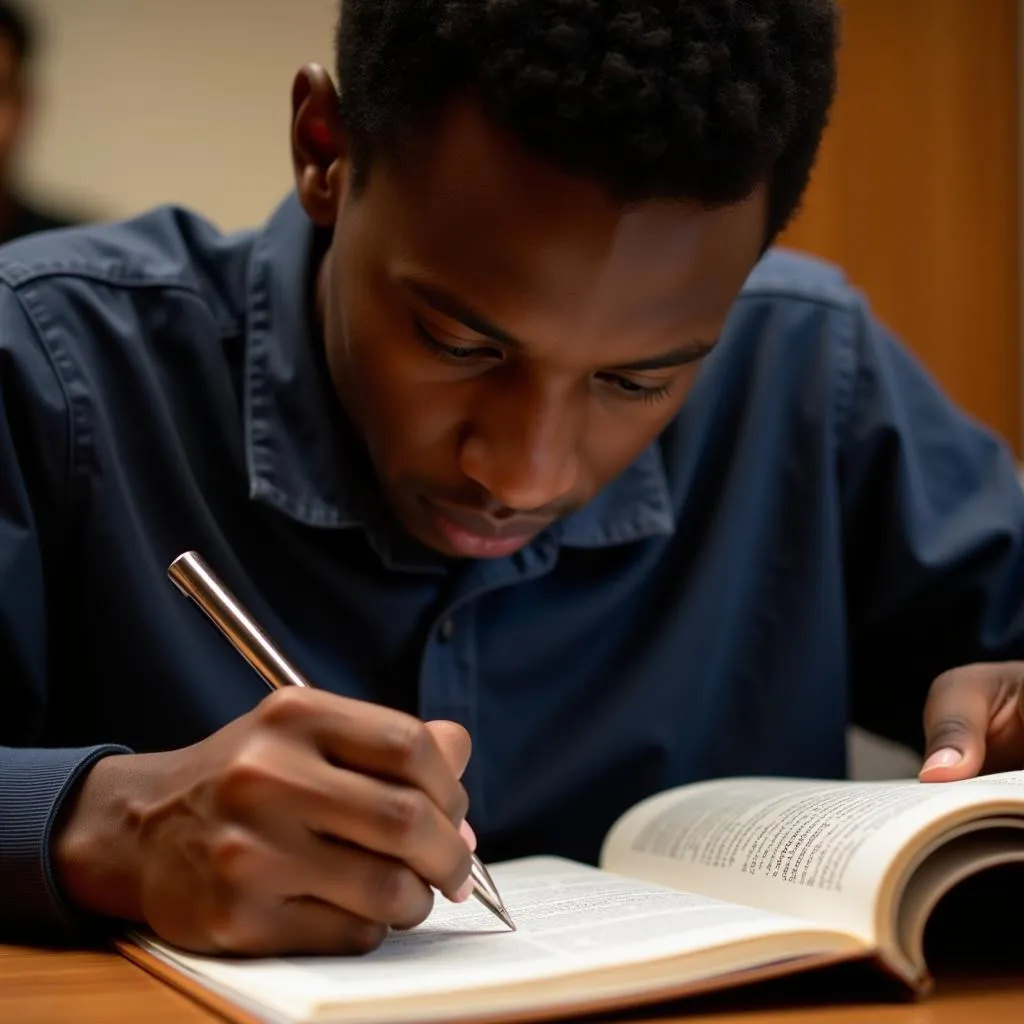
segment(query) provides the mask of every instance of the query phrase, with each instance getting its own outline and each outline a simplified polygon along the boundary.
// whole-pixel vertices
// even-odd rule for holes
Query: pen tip
[[[502,920],[510,930],[514,932],[517,931],[517,927],[506,909],[503,905],[500,908],[500,915]]]

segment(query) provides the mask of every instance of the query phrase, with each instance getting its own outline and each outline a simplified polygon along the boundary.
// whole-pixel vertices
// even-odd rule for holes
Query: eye
[[[492,346],[473,346],[449,345],[439,340],[425,325],[420,319],[414,319],[414,326],[419,339],[430,353],[447,363],[464,363],[474,359],[501,359],[501,352]]]
[[[668,382],[654,386],[648,386],[642,385],[629,378],[614,374],[601,374],[598,378],[618,392],[620,396],[629,400],[638,400],[648,402],[655,402],[668,396],[672,388],[672,382]]]

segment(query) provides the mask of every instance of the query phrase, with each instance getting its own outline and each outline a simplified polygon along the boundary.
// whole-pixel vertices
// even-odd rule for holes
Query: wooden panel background
[[[879,315],[920,356],[945,389],[962,406],[1006,437],[1021,452],[1018,218],[1017,0],[845,0],[839,91],[835,111],[802,212],[782,240],[840,263],[854,282],[866,292]]]

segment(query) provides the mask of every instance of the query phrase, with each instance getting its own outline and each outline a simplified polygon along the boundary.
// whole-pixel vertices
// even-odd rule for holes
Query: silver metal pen
[[[188,551],[177,557],[168,568],[169,577],[183,594],[195,602],[272,690],[288,686],[311,687],[310,682],[290,664],[265,633],[195,551]],[[485,865],[474,852],[471,863],[471,877],[474,884],[473,895],[512,931],[516,928]]]

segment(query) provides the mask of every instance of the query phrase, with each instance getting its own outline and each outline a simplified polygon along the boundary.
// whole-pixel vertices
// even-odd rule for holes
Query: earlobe
[[[337,94],[331,78],[320,65],[308,65],[298,72],[293,86],[291,143],[293,166],[298,196],[309,217],[318,225],[326,227],[333,224],[340,204],[348,187],[349,173],[348,139],[339,115]]]

